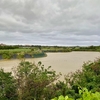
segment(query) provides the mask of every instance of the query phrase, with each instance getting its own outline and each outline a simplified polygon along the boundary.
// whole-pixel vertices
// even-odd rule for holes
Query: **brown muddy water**
[[[63,76],[59,79],[62,80],[63,80],[63,77],[64,75],[69,73],[70,72],[74,72],[79,69],[81,70],[83,63],[89,61],[94,61],[95,59],[100,57],[100,53],[98,52],[69,52],[67,53],[47,53],[47,57],[39,58],[26,59],[26,61],[28,61],[33,62],[37,64],[38,61],[41,61],[45,68],[49,67],[47,66],[53,66],[50,68],[54,70],[58,73],[61,72]],[[0,68],[2,68],[7,72],[13,71],[12,70],[13,67],[17,67],[18,63],[19,65],[20,60],[1,60],[0,63]]]

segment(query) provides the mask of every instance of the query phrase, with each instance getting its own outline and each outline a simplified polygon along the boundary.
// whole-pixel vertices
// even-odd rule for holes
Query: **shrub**
[[[3,69],[0,69],[0,100],[18,100],[17,95],[16,88],[16,84],[14,79],[15,78],[10,75],[12,74],[8,72],[4,72]]]
[[[52,70],[51,71],[49,66],[46,70],[40,61],[36,66],[34,63],[31,63],[27,61],[22,61],[17,68],[18,69],[14,69],[15,78],[16,78],[18,88],[17,86],[19,98],[19,100],[43,100],[43,98],[46,98],[46,100],[51,100],[47,98],[47,94],[46,92],[47,90],[49,95],[50,88],[49,88],[54,81],[58,79],[59,75],[56,75],[56,72]]]
[[[78,95],[77,91],[78,87],[85,87],[89,90],[93,91],[91,92],[96,92],[96,91],[100,92],[100,59],[95,60],[94,62],[90,62],[90,61],[86,63],[84,63],[83,67],[82,65],[82,70],[77,70],[76,72],[67,74],[65,77],[65,83],[69,88],[70,90],[74,90],[74,93],[73,91],[69,94],[72,94],[72,98],[73,97],[77,99]]]

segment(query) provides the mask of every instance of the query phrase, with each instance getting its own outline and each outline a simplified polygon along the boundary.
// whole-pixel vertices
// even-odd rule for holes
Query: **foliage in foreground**
[[[100,95],[100,59],[98,59],[93,62],[89,62],[84,64],[81,71],[79,71],[79,70],[74,73],[71,73],[65,76],[65,81],[58,81],[55,83],[53,82],[58,79],[60,75],[57,75],[55,71],[51,70],[51,68],[50,67],[44,68],[44,66],[40,61],[37,65],[33,63],[26,61],[22,61],[17,68],[13,69],[13,76],[12,74],[8,72],[4,72],[2,68],[0,71],[0,100],[50,100],[55,97],[56,97],[55,99],[53,100],[60,100],[57,97],[60,96],[60,98],[62,98],[61,100],[73,100],[100,100],[95,98],[99,98],[95,96],[99,95],[98,96]],[[85,92],[83,90],[85,89],[83,89],[79,91],[79,87],[81,88],[86,87]],[[92,99],[89,97],[88,99],[89,94],[92,98]],[[64,96],[61,96],[59,95],[63,95]],[[89,92],[87,90],[88,88]],[[92,97],[93,95],[94,97]],[[85,98],[86,97],[88,98]]]
[[[43,100],[41,99],[46,98],[46,100],[48,99],[47,93],[45,93],[49,90],[47,90],[56,79],[58,79],[59,75],[56,75],[56,72],[52,70],[50,70],[51,67],[49,66],[46,70],[44,67],[41,63],[40,61],[38,64],[39,65],[36,65],[33,63],[22,61],[17,68],[17,70],[14,70],[15,77],[17,84],[18,88],[17,86],[18,97],[19,95],[18,99],[21,100]],[[49,92],[48,93],[49,95]]]
[[[17,68],[14,68],[13,71],[14,76],[10,75],[12,74],[8,72],[4,72],[1,68],[0,73],[0,100],[43,100],[44,97],[46,100],[50,100],[50,92],[51,94],[50,87],[52,86],[53,82],[59,78],[60,74],[57,75],[55,71],[51,70],[51,66],[50,66],[45,69],[41,62],[37,62],[39,63],[37,65],[33,63],[26,61],[22,61]]]
[[[55,95],[56,97],[60,95],[66,96],[66,95],[71,98],[78,99],[80,97],[78,87],[83,88],[81,87],[85,87],[90,91],[94,93],[95,92],[100,92],[100,59],[95,60],[94,62],[88,61],[90,62],[84,63],[83,67],[82,65],[82,70],[77,70],[76,72],[67,74],[65,77],[65,81],[58,81],[54,87],[55,92],[56,91]]]
[[[76,100],[100,100],[100,92],[97,92],[93,93],[90,91],[89,91],[85,88],[81,89],[79,89],[79,93],[80,97],[77,99]],[[74,98],[71,98],[67,96],[63,97],[65,96],[62,95],[58,97],[56,97],[50,100],[75,100]]]
[[[17,100],[17,94],[16,89],[16,85],[14,77],[11,76],[11,73],[7,72],[6,73],[2,70],[4,69],[0,69],[0,100]]]

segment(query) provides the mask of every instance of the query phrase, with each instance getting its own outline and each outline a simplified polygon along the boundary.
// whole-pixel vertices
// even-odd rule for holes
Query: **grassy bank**
[[[44,57],[46,56],[46,52],[65,52],[80,51],[94,51],[99,52],[100,50],[100,46],[90,46],[86,47],[74,46],[70,47],[72,46],[68,47],[60,46],[33,46],[35,45],[27,46],[20,45],[18,46],[0,46],[0,59],[14,59],[27,58],[31,58]]]
[[[18,49],[5,49],[7,50],[3,49],[5,50],[0,50],[0,59],[15,59],[28,58],[33,58],[42,57],[46,57],[46,52],[45,54],[42,50],[36,49],[34,49],[34,50],[30,48],[20,48]]]

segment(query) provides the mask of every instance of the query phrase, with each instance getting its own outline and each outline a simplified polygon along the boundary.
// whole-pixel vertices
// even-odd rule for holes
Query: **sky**
[[[25,45],[23,44],[36,45],[47,45],[66,46],[83,46],[96,45],[100,45],[100,0],[0,0],[0,43],[15,45],[20,44]]]

